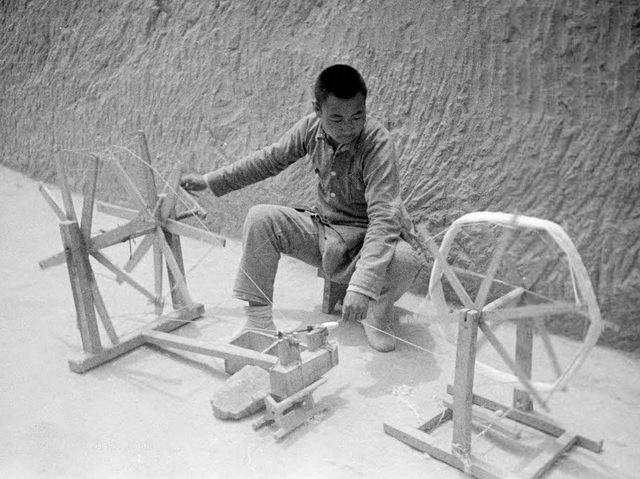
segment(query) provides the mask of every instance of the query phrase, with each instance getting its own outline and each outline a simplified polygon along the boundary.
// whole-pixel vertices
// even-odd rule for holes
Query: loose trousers
[[[284,206],[270,205],[258,205],[251,208],[246,218],[243,229],[243,245],[242,256],[234,287],[234,296],[242,300],[268,304],[272,304],[274,284],[280,258],[283,253],[315,267],[322,267],[321,237],[324,232],[323,226],[314,220],[311,213]],[[420,271],[421,265],[418,254],[406,241],[399,239],[396,246],[394,255],[387,269],[385,281],[380,297],[370,305],[370,311],[387,316],[391,314],[393,305],[409,288]]]

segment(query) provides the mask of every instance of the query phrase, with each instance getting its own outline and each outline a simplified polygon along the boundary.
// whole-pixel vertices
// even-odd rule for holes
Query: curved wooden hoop
[[[587,271],[575,246],[564,230],[557,224],[547,220],[531,217],[498,212],[486,212],[482,211],[466,214],[453,222],[445,234],[440,249],[440,256],[435,259],[429,282],[429,294],[437,313],[446,314],[450,311],[446,302],[442,286],[443,266],[440,258],[446,259],[458,231],[465,225],[477,223],[497,224],[506,227],[533,229],[545,231],[555,242],[566,255],[570,272],[575,280],[579,294],[575,299],[576,305],[586,307],[586,315],[590,321],[589,326],[582,345],[577,354],[560,375],[552,382],[537,381],[531,383],[535,388],[550,395],[557,390],[564,388],[567,383],[580,368],[597,342],[603,327],[600,311]],[[498,381],[510,383],[520,383],[519,379],[515,376],[479,362],[478,366]]]

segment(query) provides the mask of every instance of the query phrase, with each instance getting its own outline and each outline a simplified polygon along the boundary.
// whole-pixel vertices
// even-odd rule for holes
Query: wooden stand
[[[448,392],[453,395],[453,403],[448,403],[442,412],[416,428],[401,425],[383,424],[386,433],[417,449],[466,473],[481,479],[526,478],[539,478],[564,454],[576,445],[598,453],[602,451],[602,441],[597,442],[568,432],[545,418],[530,412],[533,407],[528,392],[515,390],[514,404],[511,408],[473,394],[473,386],[478,328],[485,330],[486,325],[476,311],[467,311],[458,321],[458,339],[454,383],[453,387],[448,386]],[[472,426],[477,425],[503,435],[506,443],[518,441],[519,437],[501,425],[502,418],[494,414],[487,414],[485,410],[503,412],[505,417],[551,436],[550,442],[535,458],[518,471],[508,471],[472,456]],[[531,372],[531,324],[523,321],[517,334],[516,360],[523,371]],[[451,445],[430,434],[447,421],[453,421]]]
[[[157,336],[174,330],[202,316],[205,308],[192,300],[187,287],[179,234],[224,246],[224,239],[211,233],[180,223],[176,211],[179,190],[180,168],[175,170],[161,193],[157,192],[154,175],[145,135],[140,131],[139,137],[145,182],[145,194],[140,193],[117,160],[112,161],[119,180],[139,209],[111,207],[112,212],[128,220],[124,225],[92,236],[92,223],[97,181],[101,161],[93,154],[88,158],[89,170],[88,180],[85,184],[81,223],[77,219],[64,166],[57,157],[56,164],[64,208],[59,206],[43,184],[40,191],[61,222],[60,229],[64,250],[40,262],[42,269],[66,262],[68,270],[84,354],[79,359],[68,361],[72,372],[84,373],[145,343],[151,343],[158,340]],[[157,318],[145,327],[123,337],[117,335],[100,292],[91,264],[90,257],[115,274],[118,282],[125,282],[141,293],[154,305]],[[121,269],[104,255],[102,249],[140,236],[144,238],[125,266]],[[153,248],[155,289],[152,293],[129,274],[151,248]],[[174,312],[162,316],[163,259],[166,264]],[[106,348],[101,341],[98,317],[112,345]],[[202,212],[200,207],[178,216],[182,219]]]
[[[322,312],[326,314],[334,314],[336,306],[338,302],[342,301],[346,293],[348,285],[331,281],[320,267],[317,271],[318,276],[324,279],[323,291]]]

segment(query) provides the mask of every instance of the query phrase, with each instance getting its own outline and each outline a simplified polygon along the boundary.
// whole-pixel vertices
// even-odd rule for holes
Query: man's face
[[[330,93],[322,104],[315,103],[316,114],[319,119],[326,134],[339,145],[343,144],[347,144],[355,140],[363,130],[366,118],[366,101],[362,92],[349,99],[341,99]]]

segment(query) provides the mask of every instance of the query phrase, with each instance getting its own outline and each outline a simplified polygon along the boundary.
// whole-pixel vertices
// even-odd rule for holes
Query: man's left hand
[[[370,299],[368,296],[354,291],[347,291],[347,292],[343,300],[342,311],[342,319],[346,321],[352,320],[357,321],[365,320]]]

